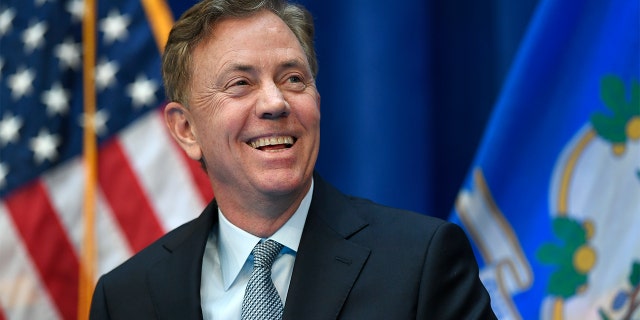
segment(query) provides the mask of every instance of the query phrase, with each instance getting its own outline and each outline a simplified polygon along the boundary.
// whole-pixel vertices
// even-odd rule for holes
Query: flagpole
[[[85,9],[83,17],[83,72],[84,111],[83,152],[85,168],[85,189],[83,213],[83,237],[80,261],[78,305],[78,319],[84,319],[88,318],[96,274],[97,256],[95,228],[95,211],[98,163],[96,129],[93,121],[96,111],[95,71],[96,59],[96,5],[95,0],[84,0]],[[162,54],[167,37],[173,24],[173,17],[166,1],[141,0],[144,9],[159,50]]]
[[[162,54],[170,31],[174,22],[172,13],[166,1],[148,0],[141,0],[145,12],[155,39],[156,43],[161,54]]]
[[[95,0],[85,0],[82,26],[83,48],[83,84],[84,114],[83,151],[85,170],[85,189],[83,213],[83,237],[80,261],[78,304],[78,319],[88,319],[92,295],[94,286],[97,255],[95,233],[95,200],[97,181],[97,139],[93,120],[96,112],[95,72],[96,58],[96,5]]]

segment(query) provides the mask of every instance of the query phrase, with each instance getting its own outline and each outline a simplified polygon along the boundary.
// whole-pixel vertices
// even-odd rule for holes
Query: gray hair
[[[171,101],[175,101],[187,106],[189,97],[188,85],[190,84],[192,69],[192,55],[195,47],[207,34],[219,19],[229,17],[246,17],[263,10],[269,10],[282,19],[292,31],[303,48],[314,78],[317,74],[317,61],[313,42],[314,32],[313,18],[307,10],[300,5],[288,3],[282,0],[203,0],[186,11],[174,25],[169,35],[162,59],[162,71],[167,99]]]

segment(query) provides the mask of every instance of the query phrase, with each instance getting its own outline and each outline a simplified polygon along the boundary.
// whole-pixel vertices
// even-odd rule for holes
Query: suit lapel
[[[304,229],[295,263],[284,312],[284,319],[336,319],[349,293],[368,258],[370,250],[352,242],[347,239],[367,226],[366,222],[360,219],[348,204],[345,196],[324,182],[317,174],[314,178],[314,193],[312,202]]]
[[[284,312],[284,319],[336,319],[356,280],[367,260],[370,250],[352,242],[348,238],[366,227],[367,223],[357,216],[344,195],[325,182],[316,174],[314,178],[314,194],[296,258]],[[202,214],[181,232],[167,240],[162,246],[167,252],[166,256],[150,269],[147,279],[154,304],[159,318],[202,319],[200,289],[203,254],[209,232],[217,222],[217,204],[213,200]]]
[[[167,256],[150,269],[147,280],[157,314],[162,319],[202,319],[200,294],[201,274],[204,250],[209,232],[217,220],[217,206],[213,200],[198,218],[190,222],[186,229],[169,239],[162,245],[167,252]]]

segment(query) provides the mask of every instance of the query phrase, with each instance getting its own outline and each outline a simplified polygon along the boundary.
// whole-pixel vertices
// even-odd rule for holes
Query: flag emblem
[[[543,306],[545,319],[630,319],[640,317],[640,230],[639,210],[640,203],[640,91],[638,81],[632,81],[626,88],[621,78],[606,75],[601,81],[600,96],[608,112],[593,112],[590,121],[565,148],[555,165],[550,192],[550,211],[552,215],[552,229],[556,239],[551,239],[541,245],[535,254],[539,261],[554,268],[549,279],[540,279],[547,282],[547,297]]]

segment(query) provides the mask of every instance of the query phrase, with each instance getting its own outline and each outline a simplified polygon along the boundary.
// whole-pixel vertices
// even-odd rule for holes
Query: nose
[[[275,83],[269,83],[263,87],[261,98],[257,104],[256,109],[256,113],[259,118],[266,119],[276,119],[288,116],[290,112],[290,107],[288,103],[285,99],[282,92]]]

